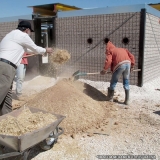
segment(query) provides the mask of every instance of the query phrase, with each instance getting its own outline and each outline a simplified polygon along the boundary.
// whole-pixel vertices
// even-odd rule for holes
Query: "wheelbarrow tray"
[[[13,136],[0,134],[0,144],[11,149],[13,149],[13,151],[23,152],[25,150],[34,146],[44,140],[52,133],[65,117],[66,116],[59,115],[52,113],[51,113],[57,117],[57,120],[50,124],[46,125],[46,126],[39,129],[35,130],[31,132],[29,132],[20,136]],[[1,116],[0,117],[0,122],[3,118],[4,119],[9,115],[14,116],[12,117],[17,117],[22,112],[23,108],[20,108],[20,109],[13,111],[5,115]],[[50,113],[42,110],[36,108],[28,107],[32,113],[40,112],[45,113]]]

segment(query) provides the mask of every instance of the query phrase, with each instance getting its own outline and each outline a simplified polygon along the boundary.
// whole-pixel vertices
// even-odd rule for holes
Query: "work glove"
[[[99,73],[102,75],[105,75],[107,71],[108,70],[103,70]]]

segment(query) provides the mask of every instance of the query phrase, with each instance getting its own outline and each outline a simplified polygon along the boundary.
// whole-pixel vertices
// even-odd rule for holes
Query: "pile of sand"
[[[43,128],[43,127],[56,121],[57,119],[58,118],[49,113],[44,113],[40,112],[32,113],[29,109],[28,107],[25,107],[20,114],[16,117],[15,117],[8,115],[4,120],[3,118],[0,122],[0,134],[6,135],[19,136],[26,133],[31,132],[37,129]]]
[[[60,125],[61,126],[65,129],[65,133],[69,133],[71,134],[79,132],[83,132],[92,127],[98,126],[101,121],[103,120],[105,113],[104,107],[100,105],[100,103],[83,93],[84,83],[78,81],[74,82],[67,79],[63,79],[53,86],[36,95],[33,99],[27,102],[27,105],[37,108],[38,108],[58,114],[66,116],[66,117],[62,122]]]
[[[68,61],[70,58],[71,57],[69,52],[66,50],[64,50],[56,48],[51,56],[51,61],[58,64],[62,64]]]

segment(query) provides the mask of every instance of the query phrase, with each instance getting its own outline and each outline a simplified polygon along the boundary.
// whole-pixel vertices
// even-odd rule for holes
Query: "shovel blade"
[[[80,72],[79,70],[75,72],[72,76],[86,76],[88,74],[85,72]]]
[[[77,75],[81,72],[79,70],[75,72],[72,74],[72,79],[75,81],[79,79],[79,75]]]
[[[75,76],[79,74],[81,72],[79,70],[75,72],[71,75],[74,76]]]
[[[77,80],[79,79],[79,76],[77,75],[73,77],[75,82]]]
[[[74,79],[74,80],[78,80],[80,76],[86,76],[88,74],[85,72],[80,72],[79,70],[75,72],[74,72],[72,76]]]

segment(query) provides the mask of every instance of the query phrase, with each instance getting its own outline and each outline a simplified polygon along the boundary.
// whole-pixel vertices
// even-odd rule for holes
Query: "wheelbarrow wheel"
[[[54,146],[55,142],[56,144],[58,140],[58,136],[62,134],[64,132],[62,128],[60,127],[56,127],[52,134],[49,134],[51,135],[47,138],[54,138],[54,139],[53,143],[49,145],[47,144],[46,139],[44,140],[40,143],[40,147],[41,149],[46,151],[50,149]]]
[[[55,141],[50,145],[47,144],[46,139],[44,140],[40,143],[40,148],[45,151],[46,151],[52,148],[55,143],[57,143],[57,138],[53,140]],[[53,137],[54,139],[54,135],[55,137],[58,133],[58,127],[56,127],[56,129],[51,133],[53,134],[49,134],[51,135],[47,138],[52,138]]]

